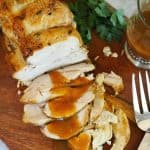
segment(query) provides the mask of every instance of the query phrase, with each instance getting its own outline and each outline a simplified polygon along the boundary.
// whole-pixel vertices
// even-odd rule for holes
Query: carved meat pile
[[[124,112],[120,109],[105,101],[104,95],[105,91],[104,84],[112,87],[116,93],[120,92],[123,88],[123,82],[121,77],[112,72],[110,74],[106,73],[98,74],[96,78],[94,76],[91,72],[96,68],[94,66],[90,61],[88,57],[88,52],[76,28],[76,24],[73,20],[73,15],[65,2],[57,0],[2,0],[0,7],[0,23],[5,39],[5,44],[7,49],[6,56],[14,69],[13,77],[26,86],[25,90],[21,94],[20,100],[24,105],[23,122],[32,124],[39,127],[42,133],[49,138],[57,140],[67,140],[69,147],[73,150],[102,150],[105,143],[109,144],[113,136],[115,139],[112,145],[112,150],[123,150],[128,142],[130,135],[130,131],[127,118]]]

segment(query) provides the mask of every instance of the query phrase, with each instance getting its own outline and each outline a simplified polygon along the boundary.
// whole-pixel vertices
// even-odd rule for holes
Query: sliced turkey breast
[[[56,98],[61,97],[67,95],[68,91],[69,93],[71,89],[71,87],[69,87],[69,84],[62,86],[55,88],[52,82],[49,82],[50,80],[49,81],[49,76],[45,75],[44,75],[39,78],[39,79],[43,79],[43,81],[45,81],[45,82],[39,82],[35,82],[35,84],[31,84],[31,86],[28,86],[30,87],[26,89],[23,95],[20,100],[21,102],[26,103],[39,103],[43,102]],[[75,85],[76,86],[80,86],[80,84],[83,85],[82,81],[79,85],[79,83],[77,84],[72,84],[71,82],[71,86]],[[85,84],[87,84],[87,80],[85,80]],[[50,84],[46,84],[48,83],[50,83]],[[33,89],[30,88],[34,87],[33,88]],[[46,82],[46,81],[48,81],[47,83]],[[80,79],[82,79],[81,77]],[[36,86],[37,84],[37,88]],[[84,81],[84,78],[83,79]]]
[[[67,93],[68,94],[64,96],[53,100],[47,103],[45,106],[44,113],[45,111],[46,115],[52,118],[66,118],[72,116],[78,112],[91,102],[92,102],[95,96],[94,92],[94,88],[93,87],[89,85],[84,85],[86,86],[83,86],[75,88],[70,88]]]
[[[33,104],[26,104],[25,106],[24,104],[24,109],[23,122],[27,123],[31,123],[37,126],[39,126],[44,125],[44,124],[49,122],[53,120],[52,119],[47,117],[42,111],[42,110],[39,105]]]
[[[68,140],[68,146],[69,146],[71,150],[91,150],[91,139],[92,141],[91,136],[90,134],[86,132],[83,132],[79,134],[79,135]]]
[[[53,70],[57,68],[77,63],[83,61],[88,60],[87,51],[86,49],[82,47],[82,42],[81,38],[79,34],[74,28],[70,27],[59,27],[61,28],[57,28],[51,29],[30,35],[25,43],[23,41],[22,44],[22,48],[21,49],[24,54],[25,57],[26,55],[26,66],[22,68],[21,68],[16,72],[14,73],[13,77],[23,82],[31,80],[47,71]]]
[[[26,56],[27,60],[28,63],[33,65],[42,63],[42,60],[48,59],[50,55],[51,56],[54,56],[50,58],[53,59],[55,59],[53,57],[59,58],[61,56],[65,56],[68,51],[68,53],[72,52],[72,53],[82,49],[83,43],[81,39],[80,35],[76,29],[71,26],[69,26],[65,27],[51,28],[49,29],[40,31],[29,35],[24,39],[22,40],[20,44],[22,52],[24,53],[24,56]],[[62,49],[64,49],[66,50],[62,52]],[[38,60],[35,59],[38,58]]]
[[[90,76],[84,77],[84,73],[90,71],[92,71],[94,67],[90,64],[82,63],[81,65],[79,64],[73,65],[69,67],[65,67],[65,68],[54,71],[51,72],[41,76],[32,81],[32,82],[27,89],[24,90],[24,93],[20,100],[21,102],[28,103],[40,103],[46,101],[55,97],[61,96],[68,90],[64,88],[59,88],[57,91],[56,87],[64,87],[68,86],[75,87],[83,85],[90,83],[93,79],[94,78]],[[75,68],[72,70],[68,68]],[[78,70],[76,67],[79,67]],[[79,70],[80,67],[81,70]],[[83,78],[82,76],[83,74]]]
[[[87,106],[77,114],[74,116],[64,120],[60,120],[54,121],[44,126],[41,130],[44,135],[50,138],[58,140],[65,140],[70,138],[76,135],[83,130],[84,126],[87,124],[89,117],[90,106],[89,105]]]
[[[26,65],[24,68],[13,74],[13,78],[17,79],[25,84],[37,77],[46,72],[52,70],[56,69],[60,67],[76,63],[86,60],[87,60],[87,53],[84,51],[80,51],[76,52],[61,58],[59,58],[53,61],[49,61],[47,60],[42,62],[44,62],[43,64],[33,65]]]

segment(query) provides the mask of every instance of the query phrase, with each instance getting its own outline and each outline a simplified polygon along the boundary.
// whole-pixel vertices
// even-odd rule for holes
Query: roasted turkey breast
[[[17,89],[20,83],[27,88],[26,89],[19,88],[18,94],[21,95],[20,101],[24,104],[23,122],[32,124],[40,127],[41,131],[46,137],[57,140],[68,140],[69,147],[73,150],[102,150],[105,143],[109,143],[113,136],[115,137],[111,150],[123,150],[129,140],[130,134],[129,124],[125,113],[120,109],[116,108],[110,103],[104,100],[105,90],[104,85],[107,85],[113,88],[117,95],[124,88],[122,78],[113,72],[109,73],[99,73],[95,79],[92,72],[95,68],[88,58],[88,51],[82,40],[80,35],[76,28],[72,13],[64,1],[56,0],[0,0],[0,26],[4,35],[4,42],[7,50],[6,55],[7,60],[10,62],[14,69],[13,78],[18,80]]]
[[[41,105],[35,104],[26,104],[25,106],[24,104],[24,108],[23,121],[25,123],[29,123],[33,124],[37,126],[41,126],[53,120],[53,119],[46,116],[43,112],[41,107],[39,106]]]
[[[5,43],[8,50],[7,57],[10,62],[14,68],[16,72],[14,73],[13,77],[23,82],[31,80],[47,71],[64,66],[75,63],[80,62],[87,59],[87,51],[83,48],[81,48],[83,44],[81,38],[79,34],[73,26],[74,22],[72,13],[64,2],[57,0],[12,0],[10,1],[6,0],[2,0],[0,7],[0,22],[3,32],[5,36]],[[43,62],[44,59],[45,65]]]

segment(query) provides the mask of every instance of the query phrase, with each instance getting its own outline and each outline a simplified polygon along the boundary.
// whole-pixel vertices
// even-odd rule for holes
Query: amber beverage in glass
[[[135,66],[140,67],[146,69],[150,69],[150,0],[137,0],[138,9],[138,13],[131,18],[130,19],[127,28],[127,42],[125,45],[125,49],[127,56],[129,59]]]

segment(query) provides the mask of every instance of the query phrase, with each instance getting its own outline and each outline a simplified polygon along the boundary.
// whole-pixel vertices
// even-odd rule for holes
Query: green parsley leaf
[[[89,16],[88,20],[88,24],[90,28],[94,28],[96,23],[96,15],[93,13],[92,12]]]
[[[91,41],[92,39],[92,33],[91,33],[93,29],[96,29],[97,34],[98,32],[99,37],[105,40],[110,41],[114,40],[119,41],[121,38],[123,34],[126,27],[126,20],[123,14],[123,11],[121,10],[112,11],[108,6],[105,0],[77,0],[73,3],[74,2],[69,2],[69,6],[74,15],[74,20],[75,20],[77,24],[77,28],[79,31],[85,43],[87,43]]]
[[[98,0],[88,0],[88,6],[93,9],[98,5]]]
[[[109,30],[106,25],[102,24],[102,25],[97,26],[96,30],[99,34],[99,35],[102,39],[106,39],[107,37],[108,32],[109,34]]]
[[[116,12],[114,12],[111,17],[110,20],[112,22],[113,26],[117,26],[117,22],[118,20],[117,19]]]
[[[110,19],[113,25],[113,26],[117,26],[119,24],[121,26],[126,26],[126,21],[124,15],[123,10],[119,9],[120,10],[116,10],[112,15]]]
[[[120,9],[116,11],[118,21],[121,26],[126,26],[126,22],[123,11],[124,10]]]
[[[79,28],[79,29],[81,33],[81,35],[83,39],[85,42],[85,43],[89,43],[87,42],[91,41],[92,37],[91,35],[91,31],[90,28],[82,26]]]
[[[109,9],[108,8],[108,7],[104,1],[103,3],[99,3],[97,7],[95,8],[95,12],[96,12],[98,16],[103,17],[107,17],[111,15],[109,14],[111,14]]]
[[[113,37],[111,33],[108,33],[107,37],[106,38],[107,41],[111,42],[113,39]]]

